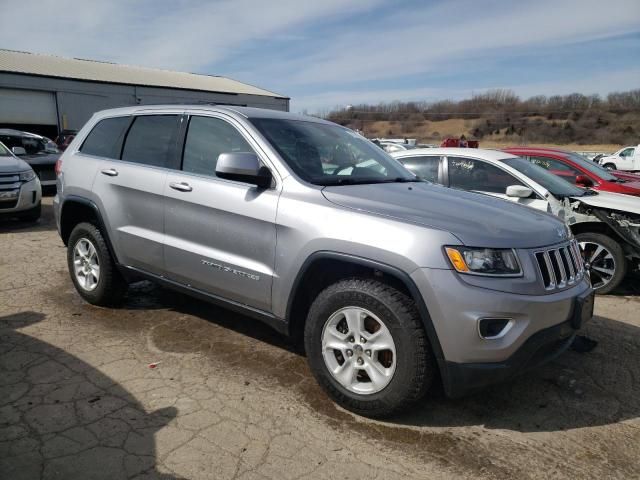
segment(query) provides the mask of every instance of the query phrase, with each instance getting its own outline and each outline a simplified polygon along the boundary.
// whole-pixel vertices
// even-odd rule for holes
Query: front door
[[[510,173],[482,160],[462,157],[447,157],[449,187],[487,194],[537,209],[547,211],[547,201],[539,197],[535,192],[529,198],[522,198],[510,197],[505,194],[508,186],[515,185],[528,187]]]
[[[168,278],[197,289],[266,311],[271,309],[271,289],[275,256],[276,230],[275,223],[279,189],[261,189],[253,185],[218,178],[215,174],[216,163],[220,153],[243,152],[254,152],[249,137],[239,131],[239,127],[222,118],[206,116],[192,116],[188,122],[183,153],[182,170],[169,173],[165,185],[165,238],[164,257]]]

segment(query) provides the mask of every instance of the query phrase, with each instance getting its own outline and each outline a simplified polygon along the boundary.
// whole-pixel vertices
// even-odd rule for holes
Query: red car
[[[597,190],[640,196],[640,177],[626,172],[610,171],[596,164],[573,152],[548,148],[531,147],[522,146],[505,148],[504,151],[524,158],[535,164],[544,168],[571,183],[583,187],[588,187]]]

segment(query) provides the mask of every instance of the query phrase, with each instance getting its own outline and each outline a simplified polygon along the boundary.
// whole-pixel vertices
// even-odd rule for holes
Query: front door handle
[[[192,187],[188,184],[184,182],[179,183],[175,182],[173,182],[168,185],[173,189],[176,190],[183,192],[190,192],[192,191]]]
[[[113,169],[115,168],[111,168],[109,169],[105,169],[101,171],[102,174],[113,177],[117,176],[118,174],[117,170]]]

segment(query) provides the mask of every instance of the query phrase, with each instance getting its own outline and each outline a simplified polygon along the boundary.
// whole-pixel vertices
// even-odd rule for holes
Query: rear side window
[[[204,175],[215,176],[215,169],[219,155],[223,153],[233,153],[237,152],[254,153],[253,149],[235,128],[228,123],[218,118],[193,116],[190,120],[184,148],[183,165],[183,171]]]
[[[148,116],[136,116],[126,137],[121,160],[152,166],[170,168],[175,166],[173,161],[178,130],[177,115],[148,115]]]
[[[96,124],[83,143],[80,149],[81,152],[86,154],[115,159],[119,158],[123,139],[127,128],[131,121],[131,117],[117,117],[102,120]]]

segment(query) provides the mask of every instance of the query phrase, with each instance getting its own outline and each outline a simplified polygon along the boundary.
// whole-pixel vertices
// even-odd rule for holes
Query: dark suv
[[[12,151],[11,152],[30,165],[38,177],[43,188],[55,188],[56,182],[55,166],[56,162],[60,156],[60,151],[52,140],[37,134],[11,129],[0,129],[0,141]]]

